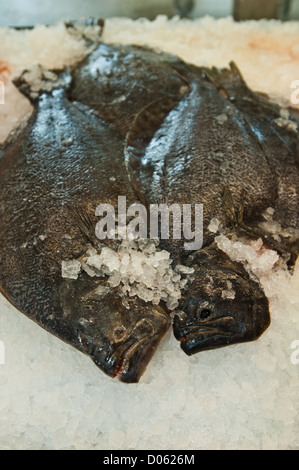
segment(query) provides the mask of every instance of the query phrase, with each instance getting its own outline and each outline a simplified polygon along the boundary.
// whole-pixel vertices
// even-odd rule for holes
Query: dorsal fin
[[[252,91],[248,87],[241,73],[236,64],[232,61],[230,64],[230,69],[226,68],[218,68],[214,67],[210,69],[206,68],[202,68],[208,80],[216,86],[220,92],[223,91],[223,94],[227,94],[228,98],[234,97],[236,94],[242,96],[247,95],[251,95]]]
[[[96,246],[97,240],[95,233],[96,219],[92,221],[92,216],[89,212],[81,210],[80,208],[68,207],[69,212],[74,222],[78,227],[82,233],[93,246]]]

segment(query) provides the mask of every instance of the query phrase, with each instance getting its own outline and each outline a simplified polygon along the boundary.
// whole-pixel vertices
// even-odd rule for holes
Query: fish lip
[[[181,347],[186,354],[190,355],[198,351],[210,348],[213,349],[212,345],[209,347],[212,338],[215,338],[215,345],[218,339],[222,341],[227,337],[227,343],[229,343],[229,339],[234,335],[235,319],[229,315],[218,319],[204,322],[204,323],[177,328],[175,335],[176,339],[180,341]]]
[[[199,322],[196,324],[183,326],[179,326],[177,329],[179,333],[177,339],[182,338],[191,334],[200,333],[211,333],[228,334],[232,334],[232,331],[230,331],[235,325],[235,319],[231,316],[226,316],[211,320],[207,320],[203,322]]]
[[[180,341],[181,349],[189,356],[193,355],[199,352],[216,349],[222,347],[229,345],[233,343],[231,340],[232,336],[231,334],[217,333],[213,332],[215,333],[201,337],[203,338],[197,336],[193,337],[189,336]]]
[[[116,378],[121,381],[133,383],[138,382],[140,377],[145,369],[143,360],[146,354],[151,347],[153,339],[157,334],[151,322],[146,319],[143,319],[137,323],[131,331],[127,339],[114,350],[109,359],[114,363],[114,370],[112,374],[112,378]],[[151,328],[151,332],[146,332],[141,335],[134,336],[136,332],[145,324]],[[136,358],[136,361],[132,361],[132,358]]]
[[[136,323],[134,327],[128,330],[123,340],[113,344],[108,342],[102,346],[96,346],[93,353],[93,359],[97,366],[110,377],[115,378],[123,382],[130,383],[137,383],[148,365],[159,343],[171,324],[170,317],[165,315],[164,322],[159,323],[153,322],[149,319],[143,318]]]
[[[138,371],[138,363],[142,362],[142,349],[149,343],[152,336],[148,338],[145,336],[144,338],[140,339],[127,347],[121,354],[120,359],[116,363],[115,369],[112,376],[122,381],[132,381],[137,382],[142,374],[143,370]],[[140,356],[136,364],[131,364],[131,360],[134,354]],[[130,374],[129,374],[129,370],[133,368],[136,370]],[[135,380],[132,380],[132,373],[135,377]],[[130,375],[130,380],[127,379]]]
[[[228,337],[232,336],[232,332],[227,332],[227,331],[215,328],[214,329],[210,328],[205,328],[207,329],[196,329],[192,331],[188,332],[179,338],[180,343],[185,343],[189,342],[193,340],[197,337],[199,336],[203,336],[203,341],[209,337],[214,336],[220,337],[218,336]]]

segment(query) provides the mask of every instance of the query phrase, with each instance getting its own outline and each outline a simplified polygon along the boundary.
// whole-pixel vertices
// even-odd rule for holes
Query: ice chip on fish
[[[62,261],[62,276],[63,278],[72,279],[77,279],[79,274],[81,270],[81,264],[79,261],[75,260],[71,260],[69,261]]]

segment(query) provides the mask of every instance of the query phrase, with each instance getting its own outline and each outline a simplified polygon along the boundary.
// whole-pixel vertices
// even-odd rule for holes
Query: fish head
[[[191,256],[191,264],[195,271],[194,279],[183,296],[179,308],[180,313],[174,316],[173,328],[176,339],[180,341],[182,349],[188,356],[201,351],[223,347],[232,344],[256,340],[270,324],[269,303],[259,283],[252,279],[242,265],[233,261],[216,247],[200,250]]]
[[[108,375],[121,381],[129,383],[134,383],[138,382],[156,350],[159,343],[171,324],[170,315],[159,306],[145,302],[137,297],[124,297],[117,288],[112,288],[103,281],[88,279],[79,279],[72,281],[67,280],[61,293],[61,299],[65,316],[70,317],[81,350],[91,356],[96,365]]]

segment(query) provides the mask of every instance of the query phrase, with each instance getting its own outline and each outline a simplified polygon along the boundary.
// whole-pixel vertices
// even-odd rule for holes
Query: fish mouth
[[[145,370],[153,355],[162,337],[168,328],[168,324],[162,331],[157,331],[151,321],[147,319],[142,319],[137,323],[124,340],[109,353],[105,355],[105,360],[94,360],[102,369],[106,374],[123,382],[130,383],[137,383]]]
[[[174,322],[174,335],[177,340],[180,341],[182,350],[188,355],[191,355],[204,350],[213,349],[231,344],[231,340],[235,332],[235,319],[230,316],[226,316],[220,318],[191,325],[187,325],[183,326],[178,323],[179,320],[175,317]]]
[[[157,335],[153,326],[149,320],[143,319],[135,325],[129,337],[122,345],[118,346],[114,352],[113,357],[117,358],[115,361],[116,365],[112,377],[124,382],[133,383],[137,383],[151,358],[155,348],[155,346],[158,341]],[[140,331],[145,330],[147,330],[140,335]],[[135,338],[137,334],[138,339]]]

